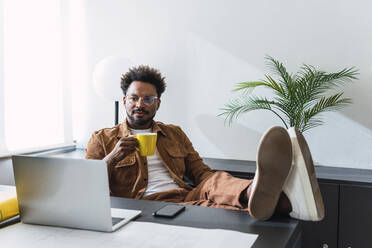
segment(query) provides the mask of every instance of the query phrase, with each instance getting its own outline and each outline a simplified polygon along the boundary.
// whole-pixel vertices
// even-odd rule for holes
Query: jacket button
[[[146,177],[145,179],[144,177],[144,181],[147,181]]]

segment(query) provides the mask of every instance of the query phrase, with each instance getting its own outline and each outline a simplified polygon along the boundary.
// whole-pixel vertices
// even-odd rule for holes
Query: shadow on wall
[[[197,125],[200,129],[202,133],[209,143],[214,145],[217,149],[220,154],[218,155],[212,155],[215,157],[221,157],[221,154],[223,154],[225,158],[243,160],[251,160],[256,157],[257,144],[260,139],[262,134],[252,129],[246,127],[237,123],[234,123],[233,127],[229,127],[224,124],[223,118],[215,118],[217,117],[212,115],[206,114],[201,114],[196,117],[195,121]],[[246,136],[249,139],[245,139]],[[213,125],[209,124],[213,123]],[[255,149],[251,148],[255,147]]]
[[[372,155],[371,151],[372,143],[372,132],[369,128],[362,125],[358,122],[349,118],[341,113],[329,112],[323,118],[325,125],[312,129],[304,133],[304,135],[309,145],[314,160],[316,164],[329,166],[342,167],[351,167],[365,169],[372,169]]]

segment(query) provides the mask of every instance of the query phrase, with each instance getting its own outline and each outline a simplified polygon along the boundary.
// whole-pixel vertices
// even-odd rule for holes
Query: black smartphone
[[[181,212],[185,210],[185,206],[181,205],[169,204],[159,209],[153,213],[154,216],[165,217],[172,218],[176,216]]]

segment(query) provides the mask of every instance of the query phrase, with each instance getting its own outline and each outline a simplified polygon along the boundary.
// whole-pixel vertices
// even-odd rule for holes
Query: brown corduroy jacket
[[[200,156],[194,149],[190,141],[180,127],[173,125],[169,125],[153,121],[152,130],[158,134],[156,146],[160,157],[164,165],[168,170],[175,183],[181,187],[190,190],[193,188],[183,180],[184,176],[190,179],[196,186],[205,178],[213,174],[211,168],[204,164]],[[110,191],[112,196],[140,199],[147,188],[148,179],[147,158],[141,156],[137,150],[127,156],[113,167],[109,166],[108,168]],[[102,159],[112,151],[120,138],[125,137],[131,134],[126,121],[111,128],[105,128],[94,132],[87,145],[86,154],[86,159]]]

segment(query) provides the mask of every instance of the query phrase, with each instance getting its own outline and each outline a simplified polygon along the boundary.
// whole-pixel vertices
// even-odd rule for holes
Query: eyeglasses
[[[155,101],[155,100],[159,98],[155,96],[146,96],[142,97],[134,96],[130,96],[126,99],[128,99],[129,103],[134,105],[135,104],[141,100],[139,99],[142,99],[144,104],[147,106],[151,106]]]

